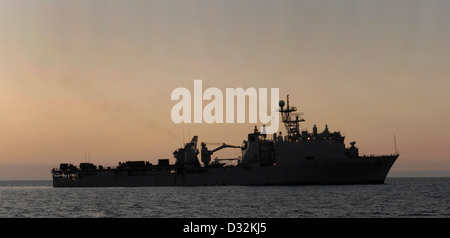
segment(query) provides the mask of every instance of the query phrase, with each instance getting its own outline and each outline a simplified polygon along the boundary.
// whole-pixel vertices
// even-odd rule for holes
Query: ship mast
[[[282,121],[285,125],[287,134],[290,139],[295,139],[300,136],[299,126],[299,122],[301,122],[306,121],[294,112],[298,111],[297,110],[297,108],[293,106],[294,107],[289,107],[289,95],[287,95],[286,108],[287,109],[284,109],[285,103],[282,99],[279,103],[280,108],[279,112],[281,113],[282,117]]]

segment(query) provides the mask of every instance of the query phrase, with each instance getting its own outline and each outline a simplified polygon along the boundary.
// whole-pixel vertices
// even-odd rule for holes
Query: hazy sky
[[[203,88],[216,87],[224,91],[228,87],[279,88],[282,96],[291,95],[291,105],[295,105],[305,114],[302,128],[311,130],[315,123],[321,132],[327,123],[331,131],[340,130],[346,137],[346,145],[355,140],[362,154],[386,154],[394,152],[394,132],[400,155],[390,174],[434,170],[429,175],[450,174],[450,66],[450,2],[441,0],[354,0],[305,1],[233,0],[176,1],[98,0],[0,0],[0,179],[51,179],[50,169],[64,162],[77,164],[84,162],[86,150],[90,152],[90,162],[115,167],[119,161],[144,160],[155,162],[160,158],[172,158],[172,152],[191,136],[198,135],[200,141],[226,143],[240,145],[253,128],[254,124],[173,124],[170,115],[172,107],[176,102],[170,100],[171,91],[179,86],[193,90],[193,79],[203,79]],[[230,150],[217,155],[236,156],[239,151]]]

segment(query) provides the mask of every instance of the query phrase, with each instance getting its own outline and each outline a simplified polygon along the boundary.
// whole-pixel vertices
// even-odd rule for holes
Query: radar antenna
[[[300,135],[299,130],[299,122],[301,122],[306,121],[300,117],[304,114],[302,113],[297,113],[297,108],[295,107],[290,107],[289,104],[289,95],[287,95],[286,108],[287,109],[284,109],[285,103],[283,100],[280,100],[279,103],[280,108],[279,112],[281,113],[282,117],[282,121],[284,124],[289,138],[294,139],[298,137]]]

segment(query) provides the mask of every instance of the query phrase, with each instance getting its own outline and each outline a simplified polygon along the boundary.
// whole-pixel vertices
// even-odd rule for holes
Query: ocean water
[[[69,217],[78,217],[85,218],[96,217],[119,218],[276,218],[389,218],[416,217],[450,217],[450,176],[440,178],[387,178],[385,184],[377,185],[289,186],[224,186],[202,187],[165,187],[121,188],[53,188],[50,181],[0,181],[0,217],[62,218]]]

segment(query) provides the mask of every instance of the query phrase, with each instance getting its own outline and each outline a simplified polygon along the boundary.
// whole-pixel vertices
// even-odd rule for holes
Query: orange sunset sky
[[[290,93],[291,105],[296,105],[306,120],[300,127],[311,131],[315,123],[321,132],[327,123],[331,131],[341,131],[346,137],[346,145],[355,140],[362,154],[389,154],[394,152],[394,133],[400,156],[388,176],[450,176],[450,9],[450,1],[423,0],[309,0],[282,1],[262,0],[163,0],[159,1],[77,0],[0,0],[0,180],[17,179],[51,179],[50,169],[64,162],[78,164],[85,161],[85,153],[89,150],[91,162],[105,166],[116,166],[119,161],[144,160],[156,163],[157,159],[172,158],[172,152],[191,136],[198,135],[200,141],[217,142],[240,145],[255,124],[174,124],[171,119],[171,110],[177,101],[170,100],[172,90],[178,87],[188,88],[192,93],[194,79],[203,79],[203,88],[216,87],[225,92],[225,88],[279,88],[281,98]],[[216,154],[223,157],[239,155],[238,151],[230,149]]]

